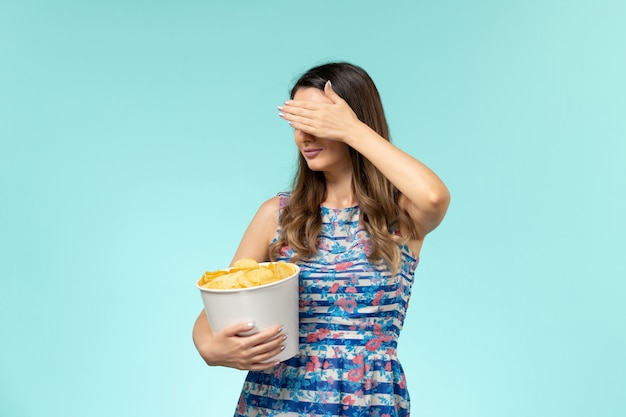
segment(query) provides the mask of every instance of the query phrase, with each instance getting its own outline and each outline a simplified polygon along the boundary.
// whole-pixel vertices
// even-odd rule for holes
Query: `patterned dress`
[[[365,258],[371,247],[369,235],[359,224],[359,208],[331,209],[321,206],[323,223],[317,255],[298,263],[301,269],[300,284],[300,309],[299,354],[266,371],[249,371],[242,390],[235,415],[243,417],[270,416],[353,416],[389,417],[409,415],[409,396],[403,371],[396,355],[397,340],[402,328],[409,300],[414,271],[418,262],[405,245],[401,247],[402,265],[395,277],[391,278],[389,270],[381,264],[371,263]],[[281,250],[281,259],[288,261],[293,252],[289,246]],[[289,195],[280,193],[280,208],[285,206]]]

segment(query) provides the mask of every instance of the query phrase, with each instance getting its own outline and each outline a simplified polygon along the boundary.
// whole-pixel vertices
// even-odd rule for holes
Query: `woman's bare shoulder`
[[[276,232],[278,224],[279,202],[279,197],[276,196],[262,203],[246,230],[232,261],[243,258],[249,258],[254,259],[260,262],[269,260],[268,248]]]
[[[258,214],[259,214],[261,218],[268,219],[273,219],[278,220],[277,216],[279,212],[280,208],[280,196],[276,195],[262,203],[258,210]]]
[[[280,196],[275,196],[262,203],[252,221],[269,236],[271,241],[273,238],[277,229],[279,221],[280,203]]]

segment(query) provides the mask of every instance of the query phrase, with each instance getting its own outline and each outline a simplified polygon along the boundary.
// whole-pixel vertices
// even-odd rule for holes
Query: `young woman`
[[[408,416],[409,398],[404,375],[396,354],[397,340],[403,324],[418,258],[425,236],[440,224],[449,204],[449,192],[437,175],[421,162],[391,144],[381,101],[374,83],[363,69],[347,63],[330,63],[310,69],[296,83],[291,92],[291,99],[278,107],[279,115],[293,127],[295,142],[299,152],[299,166],[291,192],[281,193],[262,204],[243,237],[234,259],[252,258],[258,261],[283,260],[297,263],[300,267],[300,334],[283,334],[280,324],[250,336],[237,336],[253,327],[243,322],[217,333],[213,334],[203,311],[197,319],[193,333],[194,343],[207,364],[249,370],[236,411],[235,416],[336,416]],[[267,363],[268,359],[279,353],[286,337],[299,339],[299,355],[280,363]]]

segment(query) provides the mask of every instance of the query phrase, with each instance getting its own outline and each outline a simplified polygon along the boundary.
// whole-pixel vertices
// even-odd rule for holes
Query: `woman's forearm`
[[[208,348],[213,334],[205,312],[206,311],[202,310],[195,322],[192,332],[192,337],[194,344],[200,355],[208,365],[213,365],[210,356],[210,352]]]
[[[438,176],[427,166],[381,137],[373,130],[366,125],[361,123],[351,131],[344,142],[360,153],[379,169],[418,210],[425,213],[432,213],[436,215],[439,211],[446,209],[450,198],[448,189]]]

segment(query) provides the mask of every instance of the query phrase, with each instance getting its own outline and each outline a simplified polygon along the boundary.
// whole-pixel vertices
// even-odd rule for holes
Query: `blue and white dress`
[[[250,371],[246,378],[235,413],[235,417],[278,416],[367,416],[388,417],[409,415],[409,398],[404,373],[396,355],[397,341],[402,328],[410,296],[414,272],[418,262],[406,246],[400,246],[402,260],[401,267],[393,278],[387,266],[369,262],[366,255],[372,250],[369,235],[359,223],[360,208],[331,209],[320,207],[323,222],[318,252],[315,256],[298,262],[301,269],[300,282],[299,354],[266,371]],[[280,260],[289,261],[293,251],[290,247],[283,247],[280,253]],[[282,192],[279,196],[281,211],[286,204],[290,194]]]

